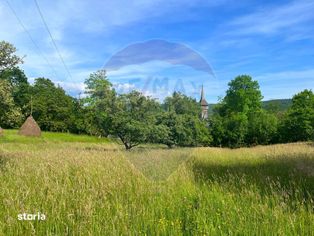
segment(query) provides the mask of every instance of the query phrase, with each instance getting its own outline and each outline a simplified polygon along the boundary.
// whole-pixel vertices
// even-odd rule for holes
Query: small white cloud
[[[54,81],[54,83],[59,85],[64,89],[67,91],[78,92],[84,92],[85,88],[85,84],[81,82],[82,83],[78,82],[79,83],[73,82],[56,81]]]
[[[237,18],[232,22],[231,21],[231,26],[236,28],[230,32],[232,33],[245,35],[254,33],[263,34],[272,34],[281,32],[285,30],[291,33],[296,27],[296,30],[306,22],[311,23],[314,18],[314,2],[307,0],[300,0],[296,1],[293,1],[284,5],[275,6],[270,6],[247,15],[242,16]],[[303,28],[304,33],[309,33],[307,28]],[[311,27],[311,24],[308,25]]]
[[[113,86],[117,92],[121,94],[122,93],[127,93],[131,91],[136,89],[136,86],[134,84],[126,83],[114,83]]]
[[[313,68],[308,70],[290,71],[285,71],[273,73],[269,73],[262,75],[253,77],[258,81],[260,85],[262,93],[264,97],[264,100],[283,98],[291,98],[295,94],[305,89],[314,89],[314,72]]]

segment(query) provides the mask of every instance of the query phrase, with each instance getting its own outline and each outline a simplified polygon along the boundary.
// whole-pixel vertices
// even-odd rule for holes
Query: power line
[[[59,58],[61,59],[63,66],[64,64],[65,69],[72,80],[72,78],[73,78],[60,52],[55,41],[47,24],[41,11],[38,3],[37,0],[34,0],[36,7],[39,13],[41,18],[48,33],[57,52],[59,56]]]
[[[16,12],[12,6],[9,2],[10,1],[5,0],[5,1],[15,17],[23,29],[27,34],[31,41],[34,45],[37,50],[38,54],[45,60],[47,64],[53,72],[54,73],[56,77],[58,77],[56,72],[54,68],[52,66],[49,61],[45,56],[33,38],[30,33],[22,22],[22,21],[18,16]]]

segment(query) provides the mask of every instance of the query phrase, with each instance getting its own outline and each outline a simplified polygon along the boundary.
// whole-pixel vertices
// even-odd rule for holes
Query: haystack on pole
[[[32,116],[31,114],[26,120],[22,126],[21,127],[19,131],[19,135],[27,136],[40,137],[41,135],[41,130],[39,126]]]
[[[41,135],[41,130],[39,126],[35,120],[32,115],[33,110],[32,97],[31,98],[31,112],[30,116],[29,116],[21,127],[19,131],[19,135],[28,136],[36,137],[40,137]]]

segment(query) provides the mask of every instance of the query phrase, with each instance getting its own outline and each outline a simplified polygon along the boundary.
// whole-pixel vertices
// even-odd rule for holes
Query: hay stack
[[[0,126],[0,137],[3,136],[4,131],[3,130]]]
[[[20,136],[21,135],[28,136],[38,137],[41,136],[41,130],[37,123],[32,116],[29,116],[21,127],[19,131]]]

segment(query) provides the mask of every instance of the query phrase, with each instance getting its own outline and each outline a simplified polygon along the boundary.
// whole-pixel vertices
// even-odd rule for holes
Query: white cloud
[[[311,23],[314,19],[314,2],[309,0],[296,0],[284,5],[274,6],[261,9],[257,11],[247,15],[237,18],[231,22],[231,26],[236,27],[235,31],[230,33],[243,34],[250,34],[254,33],[263,34],[272,34],[280,32],[286,30],[290,32],[294,30],[294,27],[298,27],[306,22]],[[308,33],[308,27],[303,28],[304,33]]]
[[[62,88],[68,91],[77,92],[84,92],[85,90],[85,84],[82,82],[70,82],[58,81],[54,81],[55,84],[59,84]]]
[[[115,88],[118,93],[127,93],[131,91],[136,89],[136,86],[134,84],[128,83],[113,83],[113,87]]]
[[[305,89],[314,89],[314,69],[307,69],[309,70],[290,71],[286,71],[273,73],[269,73],[262,75],[253,77],[258,81],[261,87],[262,93],[264,96],[264,100],[279,98],[291,98],[295,94]]]
[[[110,35],[117,28],[133,24],[137,22],[167,14],[167,18],[158,18],[159,20],[170,21],[174,21],[181,20],[171,14],[173,10],[187,11],[191,7],[202,4],[207,6],[221,4],[226,0],[216,1],[214,4],[204,0],[191,1],[187,0],[178,1],[174,0],[159,0],[153,1],[139,0],[98,1],[58,0],[54,1],[46,0],[38,0],[39,5],[56,43],[66,64],[70,71],[74,80],[83,80],[83,77],[76,78],[76,72],[78,66],[82,70],[87,71],[89,66],[84,65],[88,63],[97,63],[100,67],[102,62],[97,62],[97,58],[103,57],[104,51],[111,53],[116,49],[115,42],[111,42],[109,46],[104,43],[100,50],[87,51],[79,45],[69,44],[68,38],[75,37],[71,34],[89,34],[88,36],[100,34]],[[40,50],[37,49],[21,26],[8,5],[5,1],[0,2],[0,39],[9,41],[15,45],[18,49],[18,53],[22,55],[27,55],[23,68],[28,76],[33,77],[43,76],[48,77],[61,81],[67,80],[71,80],[67,74],[65,69],[51,41],[33,1],[27,2],[23,0],[8,0],[13,9],[22,23],[27,29]],[[75,43],[80,43],[83,41],[79,39]],[[46,57],[50,65],[46,61],[43,57]]]
[[[314,86],[314,69],[308,69],[308,70],[288,71],[279,72],[275,73],[268,73],[264,75],[256,76],[255,79],[265,82],[275,81],[277,82],[281,81],[292,80],[296,82],[300,82],[301,83],[303,79],[304,82],[308,80],[313,82],[312,86],[313,84]]]

